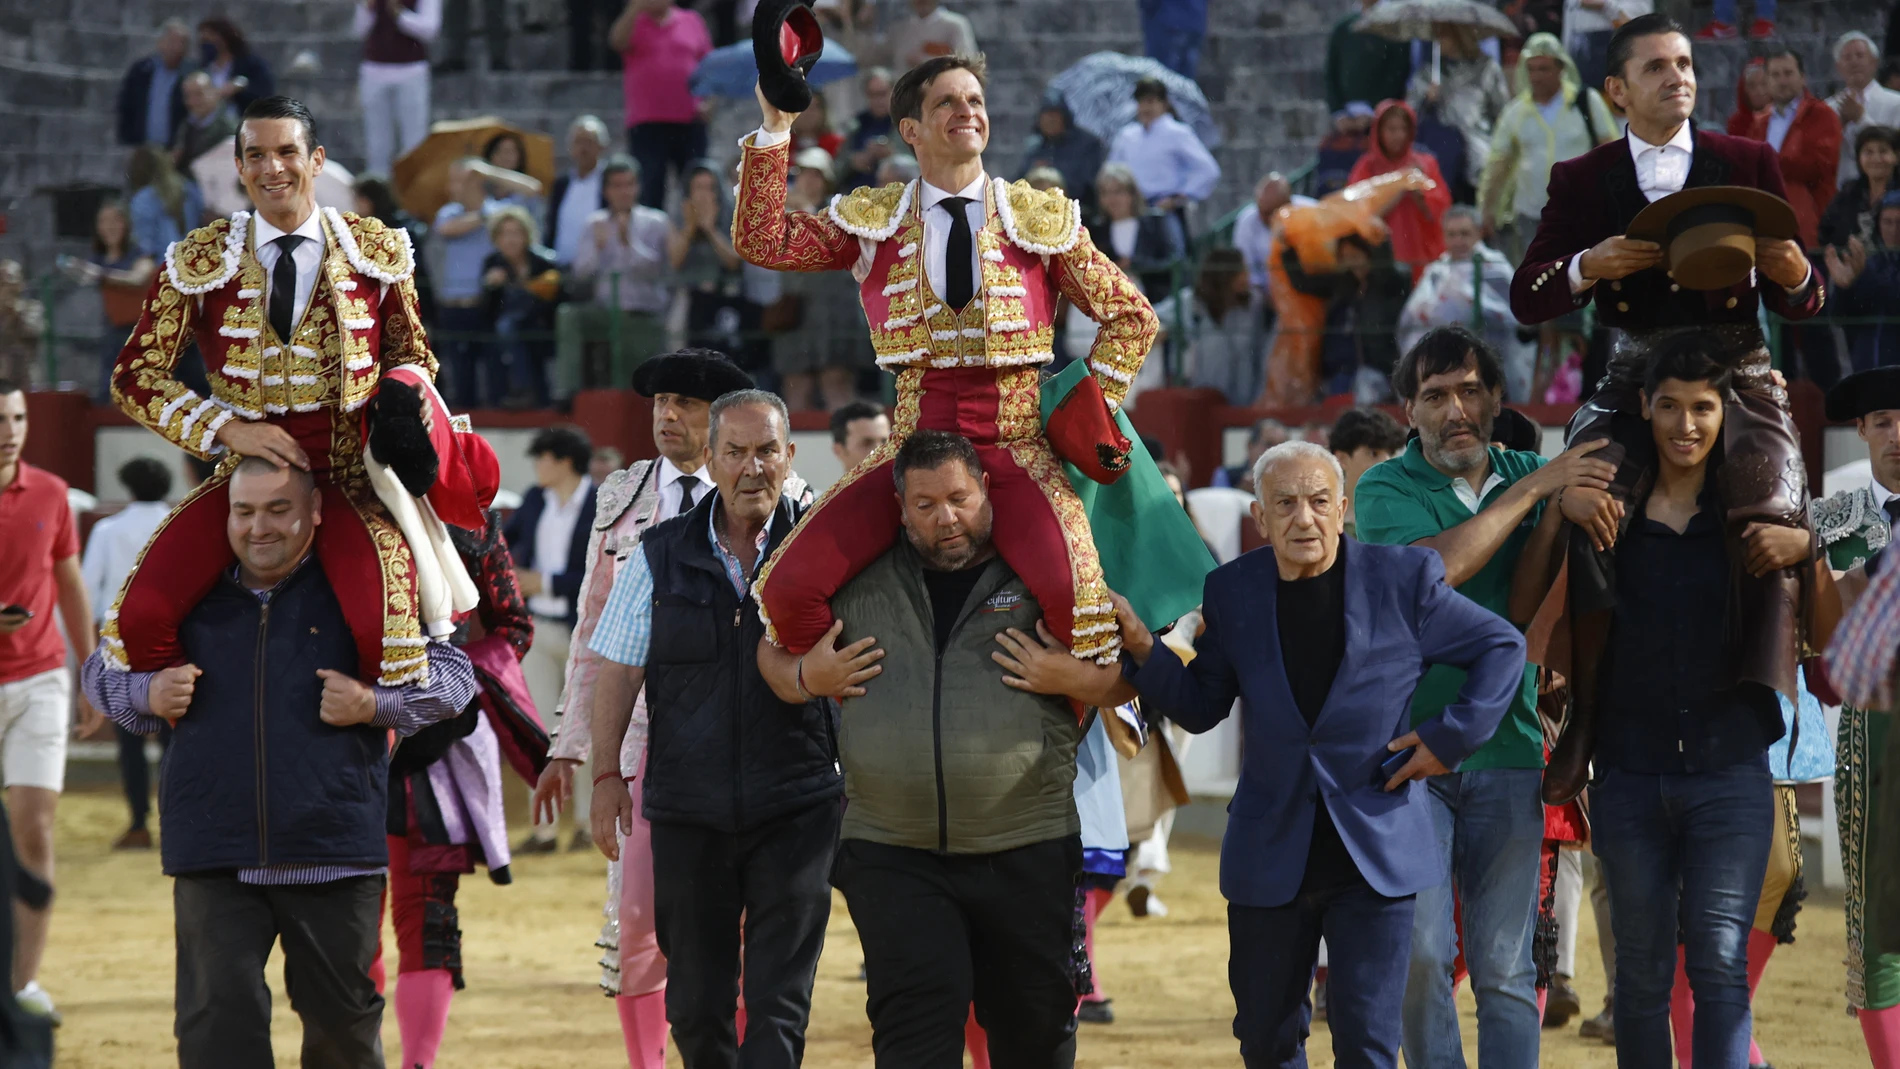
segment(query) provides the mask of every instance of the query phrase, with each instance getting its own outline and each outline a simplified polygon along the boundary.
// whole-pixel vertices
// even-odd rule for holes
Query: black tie
[[[278,247],[279,254],[273,270],[268,306],[270,322],[279,340],[288,342],[295,325],[294,318],[296,290],[296,267],[293,260],[293,251],[304,239],[297,235],[283,235],[271,242]]]
[[[1888,517],[1890,527],[1900,522],[1900,497],[1894,497],[1887,500],[1883,506],[1883,510]]]
[[[679,490],[679,498],[676,509],[676,514],[684,514],[690,511],[694,506],[694,495],[700,484],[700,480],[690,475],[682,475],[676,484]]]
[[[971,198],[949,197],[938,202],[951,216],[951,228],[946,249],[946,301],[953,310],[961,311],[974,297],[973,261],[973,238],[965,206],[972,202]]]

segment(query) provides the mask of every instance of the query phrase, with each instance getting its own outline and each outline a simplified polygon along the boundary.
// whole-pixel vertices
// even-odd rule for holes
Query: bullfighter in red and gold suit
[[[1079,656],[1108,662],[1119,653],[1119,633],[1086,515],[1061,466],[1066,459],[1099,481],[1112,481],[1126,466],[1127,443],[1115,431],[1112,410],[1124,397],[1157,332],[1157,319],[1142,293],[1088,238],[1077,203],[1058,189],[1045,192],[985,176],[980,158],[988,135],[981,59],[939,56],[900,77],[892,97],[901,135],[915,149],[923,177],[907,184],[857,190],[834,201],[823,215],[785,212],[791,117],[760,98],[766,122],[744,141],[733,245],[748,262],[780,271],[853,271],[879,364],[899,376],[892,438],[824,494],[758,577],[758,599],[771,639],[798,654],[815,645],[832,623],[828,600],[843,584],[892,545],[901,524],[890,464],[899,445],[918,428],[956,432],[976,443],[995,504],[994,545],[1039,601],[1052,630]],[[1045,429],[1040,408],[1040,368],[1052,361],[1053,316],[1063,296],[1101,325],[1089,357],[1093,377],[1071,393]]]
[[[359,678],[389,687],[427,679],[425,643],[452,630],[450,615],[473,607],[476,593],[447,536],[443,521],[477,527],[493,485],[474,491],[460,453],[483,454],[476,482],[493,480],[493,454],[472,434],[451,424],[431,385],[436,367],[419,318],[411,243],[405,231],[316,205],[310,188],[324,161],[305,108],[287,98],[267,98],[248,108],[239,135],[238,170],[258,209],[198,228],[170,248],[112,374],[112,395],[126,414],[196,457],[221,460],[214,475],[186,496],[154,535],[105,619],[102,635],[109,663],[123,670],[147,671],[178,662],[178,624],[233,562],[225,536],[228,475],[246,455],[308,468],[324,498],[316,549],[356,641]],[[443,454],[418,482],[391,456],[402,482],[366,449],[366,415],[383,403],[371,401],[390,379],[403,381],[429,412],[423,451]],[[175,365],[188,340],[202,352],[212,396],[203,396],[178,379]]]

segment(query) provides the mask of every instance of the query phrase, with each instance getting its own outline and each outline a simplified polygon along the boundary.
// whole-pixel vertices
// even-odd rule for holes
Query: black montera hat
[[[752,24],[753,46],[761,93],[772,106],[789,115],[808,110],[812,100],[812,91],[805,77],[822,53],[824,42],[822,31],[806,0],[762,0],[757,7]]]
[[[1900,366],[1889,366],[1866,370],[1847,376],[1827,392],[1825,400],[1825,416],[1831,422],[1844,422],[1857,419],[1872,412],[1891,409],[1900,409]]]
[[[725,354],[702,348],[687,348],[646,360],[633,372],[632,387],[647,398],[664,392],[711,402],[727,393],[753,388],[755,384],[751,376],[733,363]]]

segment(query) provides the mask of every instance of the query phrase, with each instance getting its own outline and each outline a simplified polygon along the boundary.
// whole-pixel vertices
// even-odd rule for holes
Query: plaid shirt
[[[590,644],[592,651],[607,659],[630,667],[644,667],[647,661],[651,637],[654,582],[644,549],[636,549],[614,578],[614,585]],[[743,602],[748,593],[749,581],[740,562],[726,550],[718,533],[718,518],[721,513],[720,502],[715,501],[710,509],[707,535],[713,551],[724,567],[728,579]],[[771,533],[776,511],[755,537],[756,563],[763,563],[765,546]]]
[[[1863,594],[1843,618],[1825,655],[1829,678],[1847,703],[1863,708],[1887,709],[1893,706],[1892,682],[1896,652],[1900,650],[1900,567],[1886,561]]]

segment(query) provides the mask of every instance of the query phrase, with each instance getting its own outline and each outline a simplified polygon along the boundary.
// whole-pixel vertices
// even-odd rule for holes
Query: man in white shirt
[[[549,196],[544,233],[546,243],[555,250],[555,262],[564,269],[571,265],[586,235],[588,220],[594,211],[606,207],[601,160],[611,143],[609,131],[602,120],[592,114],[579,116],[568,127],[568,149],[571,168],[555,180]]]
[[[576,604],[586,567],[585,550],[595,515],[594,485],[588,471],[592,448],[586,436],[573,427],[551,427],[537,434],[529,445],[537,485],[529,490],[503,530],[516,567],[517,584],[535,621],[534,647],[522,661],[523,674],[537,709],[548,715],[559,706]],[[539,825],[519,852],[544,853],[554,849],[555,825]],[[573,849],[584,849],[589,841],[584,829],[577,833]]]
[[[900,71],[916,65],[932,57],[954,55],[975,56],[979,48],[969,18],[941,8],[939,0],[910,0],[914,18],[892,27],[889,36],[890,49]]]
[[[1233,244],[1242,254],[1247,266],[1250,283],[1255,293],[1264,298],[1268,291],[1268,263],[1270,255],[1272,218],[1279,208],[1288,205],[1303,206],[1318,203],[1311,198],[1293,193],[1288,179],[1278,171],[1271,171],[1261,178],[1255,189],[1254,201],[1242,209],[1234,224]]]
[[[171,491],[172,475],[164,463],[150,456],[138,456],[121,466],[116,476],[133,498],[122,510],[98,521],[90,532],[81,562],[81,573],[97,623],[112,605],[121,585],[136,563],[138,556],[171,509],[164,500]],[[154,844],[146,824],[150,809],[149,767],[145,753],[146,737],[114,725],[119,744],[120,773],[132,819],[128,829],[113,843],[113,850],[150,850]]]
[[[1116,134],[1106,161],[1125,164],[1134,172],[1138,185],[1154,207],[1163,212],[1182,212],[1188,204],[1201,202],[1214,191],[1222,170],[1190,126],[1173,117],[1166,85],[1156,79],[1144,79],[1135,84],[1136,118]]]
[[[1900,93],[1879,84],[1876,79],[1881,58],[1879,48],[1868,35],[1859,31],[1851,31],[1841,36],[1833,49],[1837,71],[1843,82],[1843,89],[1827,98],[1827,103],[1839,114],[1842,125],[1842,145],[1837,180],[1841,187],[1860,176],[1855,146],[1858,133],[1868,126],[1900,127]]]

